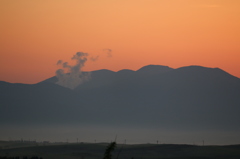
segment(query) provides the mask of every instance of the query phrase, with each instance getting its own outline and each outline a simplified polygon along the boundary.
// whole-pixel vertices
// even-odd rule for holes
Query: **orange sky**
[[[135,70],[145,65],[152,64],[166,65],[175,68],[191,65],[199,65],[209,67],[218,67],[240,78],[240,0],[33,0],[0,0],[0,81],[23,83],[36,83],[55,75],[55,72],[58,68],[56,64],[58,60],[69,61],[76,52],[80,51],[89,53],[91,58],[99,55],[99,59],[95,62],[89,61],[86,64],[84,70],[90,71],[104,68],[116,71],[127,68]],[[112,49],[112,57],[108,57],[105,48]]]

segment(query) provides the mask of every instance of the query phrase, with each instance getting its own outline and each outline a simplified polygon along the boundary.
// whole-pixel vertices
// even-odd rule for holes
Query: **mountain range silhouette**
[[[91,79],[72,90],[56,84],[58,78],[52,77],[36,84],[17,84],[0,81],[0,124],[22,124],[27,125],[50,124],[57,124],[61,123],[68,124],[80,124],[117,125],[128,126],[137,125],[142,127],[147,126],[169,128],[196,129],[239,130],[240,116],[240,79],[218,68],[210,68],[198,66],[190,66],[174,69],[166,66],[154,65],[149,65],[143,67],[136,71],[126,69],[115,72],[108,70],[97,70],[91,72]]]

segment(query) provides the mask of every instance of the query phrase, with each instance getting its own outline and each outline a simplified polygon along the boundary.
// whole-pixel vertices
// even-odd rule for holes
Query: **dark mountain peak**
[[[194,69],[202,70],[211,69],[215,69],[213,68],[207,67],[196,65],[192,65],[188,66],[184,66],[177,69],[183,69],[187,70]]]
[[[104,73],[111,73],[115,72],[107,69],[99,69],[101,70],[90,71],[93,73],[99,72]]]
[[[13,83],[4,81],[0,81],[0,85],[31,85],[33,84],[29,84],[19,83]]]
[[[227,72],[221,69],[216,67],[217,68],[203,67],[204,66],[190,65],[192,66],[187,66],[181,67],[175,70],[179,71],[179,73],[196,74],[209,75],[217,77],[226,78],[232,77],[234,78],[238,78],[234,76],[233,76]]]
[[[104,69],[100,69],[102,70],[97,70],[90,72],[91,74],[91,78],[99,78],[112,76],[115,72],[110,70]]]
[[[146,66],[145,66],[141,68],[138,70],[137,71],[138,73],[151,74],[157,74],[167,72],[172,70],[174,69],[167,66],[157,65],[148,65]]]
[[[226,85],[226,83],[240,87],[240,79],[230,74],[219,68],[214,68],[199,66],[193,65],[191,66],[186,66],[178,68],[173,71],[169,72],[168,76],[172,78],[174,80],[179,79],[177,80],[192,81],[190,82],[195,81],[198,86],[200,82],[205,83],[210,83],[214,84],[218,83],[224,85]]]
[[[206,67],[194,65],[190,65],[192,66],[187,66],[181,67],[176,69],[176,72],[180,73],[178,74],[186,75],[184,74],[191,75],[200,75],[205,74],[205,76],[207,72],[207,74],[212,73],[213,73],[213,68]]]
[[[133,70],[127,69],[123,69],[121,70],[117,71],[119,72],[135,72]]]
[[[9,82],[1,81],[0,80],[0,85],[4,85],[11,84]]]
[[[123,70],[119,70],[117,73],[120,75],[127,75],[125,76],[130,75],[134,73],[135,73],[135,71],[128,69],[121,69]]]

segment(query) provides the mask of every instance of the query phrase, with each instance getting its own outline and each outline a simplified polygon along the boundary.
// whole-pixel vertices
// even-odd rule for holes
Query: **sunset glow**
[[[85,71],[89,71],[101,69],[107,69],[115,71],[123,69],[128,69],[137,70],[143,66],[151,64],[164,65],[174,68],[191,65],[199,65],[207,67],[218,67],[240,78],[240,0],[118,0],[34,0],[0,0],[0,81],[4,81],[18,83],[36,83],[51,77],[55,75],[55,71],[59,68],[56,64],[58,60],[71,61],[72,56],[77,52],[84,52],[89,53],[89,58],[84,68]],[[99,58],[95,61],[90,61],[91,57]],[[110,57],[108,53],[108,49],[112,49]]]

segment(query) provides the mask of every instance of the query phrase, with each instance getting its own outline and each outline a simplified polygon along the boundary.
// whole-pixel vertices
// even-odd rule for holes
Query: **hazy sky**
[[[208,67],[218,67],[240,78],[240,0],[33,0],[0,0],[0,80],[11,82],[30,83],[34,83],[39,82],[54,75],[58,67],[56,64],[58,60],[69,61],[74,54],[79,51],[89,53],[89,57],[99,58],[95,61],[87,61],[84,69],[88,71],[100,69],[109,69],[115,71],[126,68],[135,70],[145,65],[152,64],[166,65],[175,68],[190,65],[200,65]],[[112,50],[110,58],[108,49]]]

